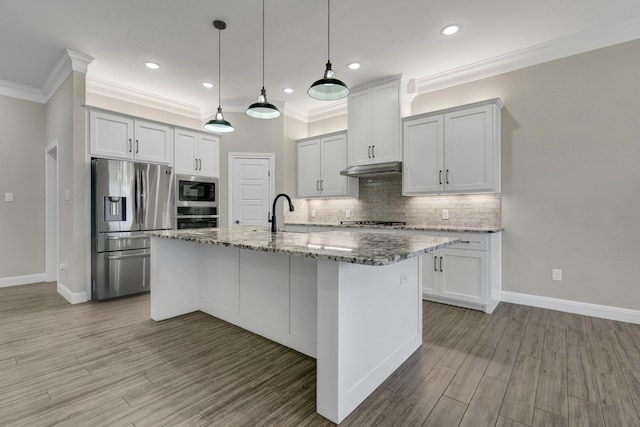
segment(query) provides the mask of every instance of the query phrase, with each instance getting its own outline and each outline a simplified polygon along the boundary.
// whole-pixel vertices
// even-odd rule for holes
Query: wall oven
[[[176,175],[175,180],[175,229],[217,228],[219,223],[218,202],[218,179]]]

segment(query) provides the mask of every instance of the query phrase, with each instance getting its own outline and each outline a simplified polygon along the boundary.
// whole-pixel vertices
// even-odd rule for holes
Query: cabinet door
[[[159,124],[136,120],[135,123],[135,129],[134,158],[139,161],[166,164],[170,164],[171,160],[171,130],[168,126],[164,126]]]
[[[90,114],[90,154],[94,157],[102,157],[128,160],[133,158],[133,141],[134,127],[132,119],[106,113],[92,111]]]
[[[220,141],[218,137],[210,135],[199,135],[198,142],[198,148],[196,157],[198,160],[198,169],[197,174],[201,176],[219,178],[220,173],[219,144]]]
[[[198,135],[195,133],[179,129],[175,129],[174,136],[174,174],[192,175],[197,174],[198,164],[196,160],[197,142]]]
[[[380,163],[401,160],[401,155],[399,133],[400,114],[399,101],[399,81],[395,80],[371,89],[371,104],[370,108],[371,124],[371,154],[372,158],[370,163]]]
[[[331,137],[321,139],[320,144],[321,164],[321,171],[320,176],[321,182],[320,186],[321,190],[321,195],[326,197],[347,196],[348,188],[348,177],[340,175],[340,171],[346,168],[347,158],[347,141],[345,133]]]
[[[414,194],[436,193],[444,191],[444,142],[443,131],[444,125],[443,116],[439,115],[403,122],[403,195]]]
[[[423,259],[423,270],[422,291],[423,295],[432,296],[439,296],[438,282],[439,278],[438,264],[439,256],[439,251],[422,255]]]
[[[494,187],[494,153],[493,116],[493,108],[489,106],[483,106],[469,109],[445,115],[445,187],[447,191],[456,192],[492,191]]]
[[[348,99],[348,162],[349,166],[364,164],[370,164],[372,160],[370,146],[371,148],[371,104],[370,89],[357,92],[352,92]]]
[[[486,305],[488,301],[487,297],[488,281],[488,253],[483,251],[476,251],[453,249],[443,249],[439,251],[438,268],[440,275],[440,295],[444,297],[477,304]]]
[[[312,140],[297,143],[297,198],[312,197],[320,197],[320,165],[321,161],[320,152],[320,140]]]

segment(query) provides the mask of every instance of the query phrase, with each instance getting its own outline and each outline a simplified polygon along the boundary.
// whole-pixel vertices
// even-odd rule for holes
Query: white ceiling
[[[225,20],[228,26],[222,33],[222,103],[255,102],[261,86],[261,0],[0,0],[0,86],[12,83],[40,91],[66,48],[95,57],[88,69],[88,87],[102,93],[142,95],[173,103],[202,116],[212,113],[218,103],[218,88],[206,89],[200,85],[203,80],[218,82],[218,31],[211,25],[214,19]],[[333,0],[331,4],[331,58],[337,77],[352,87],[386,76],[403,73],[405,79],[415,79],[421,92],[455,83],[640,37],[640,0],[397,0],[393,1]],[[270,101],[304,114],[325,109],[327,103],[311,99],[305,92],[312,82],[322,77],[327,51],[327,2],[322,0],[266,0],[266,88]],[[449,23],[460,23],[464,29],[451,38],[440,35],[439,30]],[[142,65],[147,60],[159,62],[161,69],[153,72]],[[362,68],[354,72],[345,66],[352,61],[362,62]],[[284,94],[281,89],[288,86],[296,89],[293,94]]]

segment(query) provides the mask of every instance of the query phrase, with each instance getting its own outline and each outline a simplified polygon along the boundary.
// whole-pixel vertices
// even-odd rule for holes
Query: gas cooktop
[[[406,225],[406,222],[398,221],[377,221],[374,220],[370,221],[340,221],[341,225],[355,225],[370,226],[374,225],[379,226],[402,226]]]

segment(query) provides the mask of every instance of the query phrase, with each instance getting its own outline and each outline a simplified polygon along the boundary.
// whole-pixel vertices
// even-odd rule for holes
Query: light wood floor
[[[73,426],[113,426],[212,425],[323,426],[332,424],[315,413],[315,360],[204,314],[196,313],[157,323],[149,319],[149,296],[145,295],[104,303],[90,303],[71,306],[56,293],[54,284],[40,284],[0,289],[0,426],[68,425]],[[424,304],[424,345],[340,425],[356,426],[382,425],[387,426],[640,426],[640,326],[503,303],[493,315],[428,302]]]

